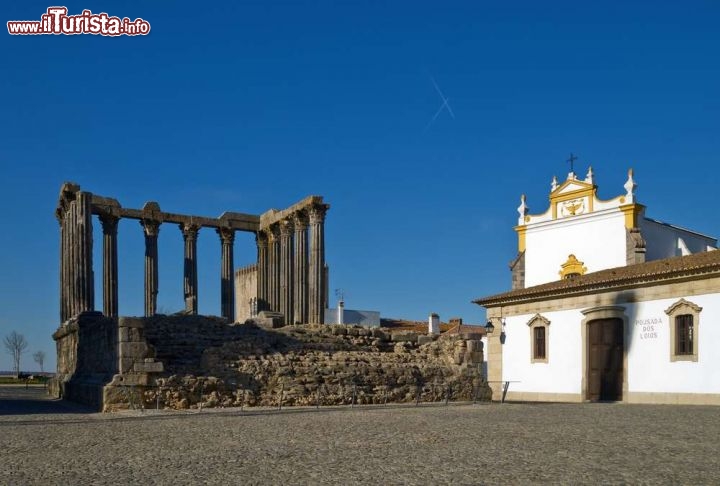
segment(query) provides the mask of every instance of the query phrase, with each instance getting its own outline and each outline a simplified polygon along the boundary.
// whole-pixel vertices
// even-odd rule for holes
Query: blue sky
[[[342,2],[87,2],[64,2],[72,15],[86,9],[150,22],[149,36],[111,38],[96,36],[0,36],[0,169],[4,209],[0,234],[0,336],[17,329],[31,342],[22,367],[33,370],[32,351],[47,351],[46,369],[55,369],[54,344],[50,336],[58,324],[58,227],[53,212],[61,182],[71,179],[93,193],[114,197],[129,208],[154,199],[166,211],[216,216],[227,210],[252,213],[285,207],[310,194],[322,194],[331,205],[326,227],[327,261],[331,268],[331,289],[344,288],[348,307],[381,311],[383,316],[424,320],[430,311],[478,324],[485,314],[471,299],[510,288],[509,261],[516,255],[515,225],[520,193],[527,193],[531,212],[545,211],[551,176],[565,177],[569,152],[579,155],[576,165],[582,176],[591,163],[603,199],[621,194],[628,167],[635,167],[639,201],[647,205],[649,216],[717,236],[720,229],[715,213],[720,145],[720,5],[716,2],[551,2]],[[120,223],[120,313],[126,316],[142,314],[142,233],[136,221]],[[182,236],[174,224],[160,230],[160,308],[172,312],[182,308]],[[217,235],[205,229],[199,236],[200,312],[219,315],[219,244]],[[3,2],[3,20],[38,20],[51,3]],[[237,266],[255,261],[254,239],[248,234],[237,234],[235,250]],[[430,79],[434,78],[450,102],[455,118],[444,109],[428,127],[442,102]],[[0,351],[0,369],[11,368],[10,355]]]

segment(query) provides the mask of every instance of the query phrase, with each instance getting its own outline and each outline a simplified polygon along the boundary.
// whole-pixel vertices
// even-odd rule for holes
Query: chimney
[[[428,324],[428,334],[435,335],[440,334],[440,330],[439,315],[435,313],[431,313],[429,317]]]

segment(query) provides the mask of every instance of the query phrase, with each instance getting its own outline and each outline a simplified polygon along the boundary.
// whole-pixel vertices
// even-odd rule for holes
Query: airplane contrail
[[[446,109],[452,118],[455,119],[454,113],[452,109],[449,104],[449,100],[442,92],[436,82],[432,76],[429,76],[432,82],[434,87],[443,101],[440,107],[426,126],[424,131],[427,131],[437,118],[444,109]]]

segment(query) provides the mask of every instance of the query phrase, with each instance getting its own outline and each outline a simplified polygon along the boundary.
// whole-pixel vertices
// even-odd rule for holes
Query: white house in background
[[[496,328],[487,338],[488,377],[497,399],[501,393],[500,382],[510,382],[508,400],[548,401],[585,401],[610,400],[640,403],[687,403],[720,404],[720,310],[720,253],[714,238],[645,217],[645,207],[637,202],[632,170],[621,195],[608,201],[599,200],[591,168],[581,181],[573,171],[562,184],[552,180],[549,209],[542,214],[530,215],[524,195],[521,200],[517,227],[519,254],[511,264],[513,290],[473,301],[487,309],[488,318]]]
[[[339,299],[337,308],[325,308],[325,317],[324,324],[336,324],[359,325],[365,327],[380,327],[380,311],[357,310],[347,309],[344,306],[344,299]]]

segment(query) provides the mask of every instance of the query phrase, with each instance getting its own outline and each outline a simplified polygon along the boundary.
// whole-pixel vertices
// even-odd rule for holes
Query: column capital
[[[280,234],[280,229],[278,224],[273,224],[267,228],[268,239],[271,243],[277,240],[279,240]]]
[[[267,248],[268,244],[268,236],[266,232],[261,230],[256,233],[256,243],[258,247]]]
[[[158,236],[160,228],[161,221],[148,219],[141,219],[139,222],[143,229],[146,236]]]
[[[98,215],[98,216],[102,226],[103,234],[117,234],[117,229],[120,217],[110,213],[102,213]]]
[[[329,208],[329,205],[321,204],[319,205],[315,205],[309,208],[309,218],[310,224],[318,224],[323,222],[325,218],[326,213]]]
[[[290,219],[284,219],[279,222],[279,230],[282,238],[283,237],[284,238],[288,237],[292,234],[293,230],[293,221]]]
[[[216,229],[216,231],[220,237],[222,242],[230,244],[234,242],[235,234],[235,230],[229,227],[221,227]]]
[[[295,229],[296,232],[301,231],[307,228],[308,224],[308,214],[304,211],[300,210],[293,213],[292,217]]]
[[[192,223],[183,223],[178,225],[183,235],[184,239],[188,239],[189,238],[194,240],[197,239],[198,233],[201,227],[200,225]]]

